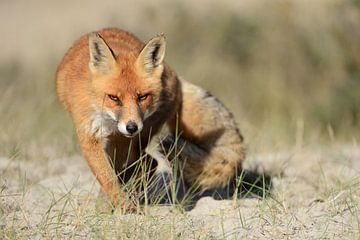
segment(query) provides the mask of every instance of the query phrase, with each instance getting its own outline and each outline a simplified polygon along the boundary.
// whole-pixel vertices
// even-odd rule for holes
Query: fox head
[[[142,130],[144,120],[153,114],[157,109],[162,87],[161,78],[164,68],[163,63],[165,52],[166,43],[163,35],[158,35],[147,42],[143,48],[139,51],[124,49],[124,53],[120,51],[114,52],[98,33],[94,33],[89,36],[89,51],[90,55],[89,64],[91,79],[92,100],[97,113],[100,113],[101,119],[101,127],[106,128],[104,131],[110,133],[117,131],[127,137],[132,137],[138,134]]]

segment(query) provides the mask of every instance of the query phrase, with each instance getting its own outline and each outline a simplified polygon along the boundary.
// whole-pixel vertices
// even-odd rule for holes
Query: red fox
[[[67,52],[57,70],[56,83],[58,96],[73,119],[83,154],[96,178],[115,206],[119,205],[129,210],[134,210],[134,203],[123,189],[122,184],[125,180],[118,174],[139,158],[142,150],[146,151],[149,139],[166,125],[172,134],[179,132],[179,143],[182,149],[179,158],[182,162],[185,181],[191,184],[195,184],[204,190],[225,186],[241,167],[245,156],[243,139],[230,112],[224,107],[222,103],[206,91],[179,78],[176,74],[164,61],[166,44],[164,35],[157,35],[145,44],[128,32],[113,28],[107,28],[81,37]],[[168,160],[161,153],[148,151],[157,162],[159,171],[168,171],[170,167]]]

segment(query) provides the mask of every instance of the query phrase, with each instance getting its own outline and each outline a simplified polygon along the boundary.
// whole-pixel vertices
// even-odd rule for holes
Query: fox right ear
[[[89,35],[89,44],[90,60],[89,65],[90,71],[94,74],[100,74],[105,75],[111,72],[115,67],[116,60],[112,50],[111,49],[106,43],[104,39],[97,33],[93,33]]]

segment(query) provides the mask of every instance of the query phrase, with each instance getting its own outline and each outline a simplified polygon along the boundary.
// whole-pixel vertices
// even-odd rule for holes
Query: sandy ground
[[[245,165],[245,169],[252,169],[271,174],[273,185],[271,195],[263,199],[258,197],[222,200],[216,200],[210,197],[200,198],[192,210],[186,211],[177,206],[149,206],[146,214],[100,214],[95,211],[95,201],[100,187],[90,172],[84,159],[80,156],[62,159],[51,159],[47,161],[31,161],[27,159],[9,159],[0,157],[0,239],[179,239],[360,239],[360,147],[356,146],[340,146],[314,147],[284,152],[250,153]],[[142,33],[141,38],[146,40],[156,33],[163,32],[162,23],[167,24],[161,19],[171,19],[163,10],[154,21],[146,21],[145,11],[138,10],[146,5],[153,10],[159,5],[166,8],[160,1],[140,1],[132,4],[114,0],[103,3],[94,0],[64,1],[45,1],[5,0],[0,2],[0,28],[3,33],[0,42],[3,47],[0,56],[0,64],[7,64],[18,61],[30,69],[43,68],[43,62],[48,60],[51,55],[57,63],[68,47],[83,33],[114,24],[119,27]],[[219,4],[223,5],[224,1],[209,0],[195,1],[186,0],[188,8],[199,14],[208,11],[204,8]],[[240,1],[226,0],[232,10],[241,11],[245,8]]]
[[[360,149],[351,147],[333,147],[329,148],[288,153],[254,154],[248,158],[245,168],[254,169],[272,174],[273,188],[270,195],[264,199],[258,198],[243,198],[236,200],[216,200],[210,197],[201,198],[192,210],[186,211],[176,206],[149,206],[146,214],[139,214],[122,215],[118,213],[101,215],[96,213],[94,206],[99,187],[82,157],[78,156],[66,159],[49,160],[46,164],[0,158],[0,233],[6,234],[12,233],[15,238],[74,238],[78,239],[99,238],[115,239],[119,238],[168,239],[239,239],[243,237],[250,239],[356,239],[360,237],[360,196]]]

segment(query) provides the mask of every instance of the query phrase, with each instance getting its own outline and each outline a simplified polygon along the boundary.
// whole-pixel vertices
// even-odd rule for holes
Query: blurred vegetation
[[[360,113],[360,0],[340,1],[260,1],[261,4],[253,4],[240,11],[211,7],[205,12],[198,12],[180,3],[169,3],[163,6],[167,13],[162,15],[157,7],[143,7],[143,19],[139,19],[139,29],[127,29],[137,35],[143,40],[156,33],[148,26],[157,26],[156,31],[160,30],[166,34],[168,43],[166,61],[184,78],[208,89],[220,98],[234,114],[250,146],[260,145],[270,149],[277,147],[288,147],[301,144],[324,143],[332,141],[353,142],[359,137]],[[13,156],[19,154],[25,157],[39,157],[65,156],[78,151],[77,142],[70,119],[57,101],[54,86],[54,79],[57,62],[49,55],[49,61],[40,68],[30,69],[17,62],[11,62],[0,67],[1,104],[0,155]],[[114,15],[108,25],[121,27],[121,20]]]

